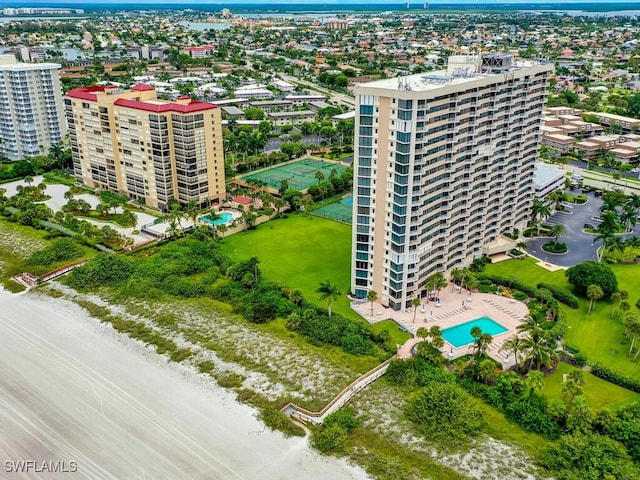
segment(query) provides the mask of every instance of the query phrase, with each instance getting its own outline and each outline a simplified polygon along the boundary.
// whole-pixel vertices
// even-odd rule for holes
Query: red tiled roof
[[[159,113],[171,111],[181,113],[190,113],[218,108],[216,105],[205,102],[192,101],[191,103],[184,105],[173,103],[154,103],[146,102],[130,99],[119,99],[114,102],[114,105],[135,109]]]
[[[209,50],[213,50],[215,46],[211,45],[203,45],[205,46],[186,47],[185,46],[184,51],[198,51],[203,50],[201,51]]]
[[[131,88],[132,91],[147,91],[154,90],[154,87],[151,86],[147,84],[141,83],[136,85]]]
[[[96,101],[97,99],[96,93],[105,91],[107,87],[103,86],[90,86],[86,87],[81,87],[70,90],[67,94],[68,97],[86,100]]]

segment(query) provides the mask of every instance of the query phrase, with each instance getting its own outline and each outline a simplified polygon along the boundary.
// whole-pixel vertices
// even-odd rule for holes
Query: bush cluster
[[[29,265],[42,266],[47,266],[61,261],[70,260],[79,257],[83,252],[82,248],[74,240],[67,238],[56,238],[49,245],[42,249],[33,253],[28,260]]]
[[[565,288],[554,285],[541,282],[536,285],[538,289],[544,288],[550,292],[556,300],[564,304],[573,309],[579,309],[579,302],[578,298]]]
[[[375,336],[368,326],[334,314],[329,318],[323,309],[308,303],[302,298],[295,305],[288,297],[289,289],[263,280],[256,257],[233,263],[220,250],[214,241],[206,241],[190,236],[160,246],[151,246],[126,256],[100,255],[82,267],[75,269],[68,277],[68,283],[75,288],[84,289],[108,286],[118,289],[125,295],[143,298],[157,298],[166,294],[179,298],[192,298],[207,296],[231,305],[235,311],[251,322],[259,324],[268,322],[278,318],[286,318],[295,311],[300,311],[300,322],[293,328],[314,342],[337,345],[350,354],[365,355],[373,352],[375,342],[385,344],[385,338]]]
[[[547,252],[560,254],[562,253],[566,253],[568,250],[567,244],[563,242],[548,241],[542,245],[542,249]]]
[[[598,362],[591,365],[591,373],[605,380],[628,389],[640,393],[640,380],[623,374],[623,373],[616,371],[605,366]]]

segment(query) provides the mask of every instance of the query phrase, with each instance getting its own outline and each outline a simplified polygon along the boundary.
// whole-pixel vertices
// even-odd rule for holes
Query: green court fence
[[[303,159],[298,161],[282,165],[277,165],[259,172],[245,175],[238,179],[245,181],[255,180],[263,182],[270,188],[279,189],[282,181],[287,180],[290,188],[298,190],[304,190],[317,183],[316,172],[321,171],[325,179],[329,178],[331,171],[335,169],[338,175],[345,171],[348,167],[334,163],[316,159]]]
[[[321,207],[313,211],[314,216],[315,215],[334,220],[344,223],[351,224],[352,222],[352,205],[340,202],[336,202],[331,204]]]

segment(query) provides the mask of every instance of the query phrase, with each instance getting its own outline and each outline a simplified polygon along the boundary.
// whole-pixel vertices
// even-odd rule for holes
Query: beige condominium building
[[[396,309],[408,308],[413,298],[420,295],[426,280],[432,274],[466,266],[475,258],[512,248],[501,235],[516,227],[522,229],[528,220],[534,190],[533,179],[540,138],[541,117],[551,65],[524,61],[515,62],[511,56],[494,54],[478,57],[464,56],[450,57],[447,70],[371,82],[357,87],[352,248],[352,292],[361,299],[372,289],[384,305]]]
[[[4,156],[11,160],[16,160],[48,153],[50,146],[62,141],[66,134],[66,126],[63,116],[62,90],[58,72],[62,65],[51,63],[19,63],[14,55],[0,55],[0,157]]]
[[[146,204],[165,210],[169,201],[173,198],[184,204],[194,199],[201,206],[225,200],[224,161],[220,111],[215,105],[182,97],[175,102],[159,100],[153,87],[140,84],[128,90],[97,86],[73,89],[67,93],[64,100],[76,179],[90,186],[117,192],[134,199],[144,200]]]

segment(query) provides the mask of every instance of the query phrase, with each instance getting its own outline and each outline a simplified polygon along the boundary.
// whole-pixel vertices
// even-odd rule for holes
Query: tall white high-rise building
[[[15,160],[47,153],[50,146],[61,141],[66,134],[66,124],[64,118],[64,107],[62,99],[62,91],[58,71],[62,65],[50,63],[27,64],[18,62],[14,55],[0,55],[0,156]]]
[[[528,219],[534,190],[533,174],[540,138],[541,117],[551,65],[525,61],[515,62],[511,55],[494,55],[450,57],[447,70],[371,82],[356,88],[357,99],[355,133],[352,268],[352,292],[361,299],[372,289],[383,304],[397,310],[410,307],[411,301],[421,293],[427,279],[432,274],[466,266],[482,255],[509,251],[514,245],[501,235],[515,228],[523,229]]]

